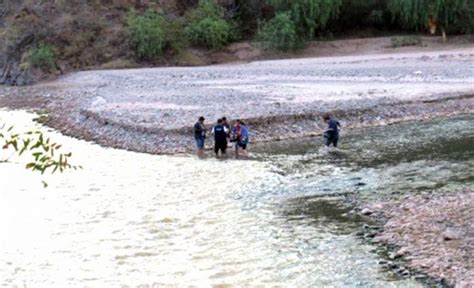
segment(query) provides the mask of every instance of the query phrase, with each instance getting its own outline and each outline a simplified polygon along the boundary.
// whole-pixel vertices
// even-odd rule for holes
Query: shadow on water
[[[351,206],[343,202],[341,197],[299,197],[297,198],[291,198],[284,202],[280,212],[282,216],[286,218],[288,222],[299,222],[303,219],[309,220],[308,224],[320,227],[324,227],[325,231],[337,235],[344,235],[352,233],[364,223],[367,223],[367,219],[364,219],[358,215],[348,213],[352,208]]]

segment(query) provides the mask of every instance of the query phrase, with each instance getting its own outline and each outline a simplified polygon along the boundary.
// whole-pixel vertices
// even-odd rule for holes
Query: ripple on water
[[[275,168],[284,171],[299,161],[299,156],[287,161],[291,164],[263,161],[200,161],[190,157],[155,156],[103,148],[54,133],[49,134],[74,154],[73,160],[85,169],[45,178],[50,185],[46,190],[41,188],[41,177],[25,171],[21,165],[6,164],[0,166],[0,176],[7,180],[1,191],[0,212],[2,259],[0,263],[0,282],[3,286],[68,287],[88,285],[98,287],[151,285],[168,286],[273,286],[312,287],[316,286],[353,287],[417,286],[414,282],[390,277],[377,266],[378,256],[371,252],[371,247],[360,242],[353,233],[359,224],[358,219],[348,219],[343,215],[346,209],[337,198],[317,199],[311,196],[318,179],[301,177],[287,173],[275,173]],[[308,165],[328,183],[330,177],[353,170],[341,165],[335,171],[330,164],[311,165],[316,156],[309,156],[299,169],[304,174]],[[0,118],[15,122],[18,128],[31,126],[32,115],[22,112],[10,112],[0,111]],[[346,185],[365,179],[365,175],[352,174]]]

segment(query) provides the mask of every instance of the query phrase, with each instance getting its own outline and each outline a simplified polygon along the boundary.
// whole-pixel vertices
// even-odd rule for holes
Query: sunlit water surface
[[[302,287],[418,287],[422,285],[410,279],[400,279],[382,270],[378,264],[379,256],[354,233],[362,224],[361,219],[349,219],[343,214],[351,209],[344,204],[340,195],[358,193],[363,197],[376,197],[412,191],[449,190],[472,184],[472,150],[465,151],[462,140],[473,141],[472,117],[428,124],[426,129],[417,129],[418,125],[380,128],[352,132],[343,138],[342,153],[328,152],[320,149],[319,139],[254,147],[254,160],[244,161],[197,160],[193,157],[155,156],[105,148],[50,132],[51,137],[73,153],[73,163],[84,166],[83,170],[43,178],[24,169],[21,160],[12,159],[12,163],[0,164],[1,187],[0,191],[0,285],[4,287],[192,287],[261,286]],[[0,119],[16,125],[17,131],[33,127],[32,114],[0,111]],[[452,152],[423,147],[424,141],[438,143],[436,139],[446,139]],[[46,180],[50,188],[42,189],[41,180]],[[461,127],[461,133],[451,132]]]

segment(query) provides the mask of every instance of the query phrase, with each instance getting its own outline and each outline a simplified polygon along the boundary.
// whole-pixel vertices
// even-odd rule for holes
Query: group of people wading
[[[248,157],[247,147],[249,142],[249,131],[247,126],[240,120],[236,120],[232,128],[228,123],[226,117],[219,118],[212,128],[211,133],[214,137],[214,152],[217,157],[225,157],[229,143],[230,142],[235,142],[235,155],[237,159],[241,156]],[[332,117],[327,112],[321,116],[323,120],[328,126],[323,134],[324,140],[324,145],[328,147],[331,146],[337,147],[339,138],[339,129],[340,125],[339,121]],[[207,131],[204,125],[205,118],[201,116],[194,126],[193,131],[198,151],[197,154],[201,159],[204,155],[204,148],[207,135]]]
[[[226,117],[222,117],[215,123],[211,130],[211,133],[214,137],[214,152],[217,157],[227,157],[227,149],[230,142],[235,142],[235,154],[236,158],[242,157],[248,157],[247,148],[249,141],[249,133],[248,128],[243,121],[237,119],[232,127],[230,125],[227,121]],[[201,159],[204,155],[204,150],[206,138],[208,132],[204,125],[205,119],[202,115],[194,126],[193,131],[196,144],[198,150],[197,154]]]

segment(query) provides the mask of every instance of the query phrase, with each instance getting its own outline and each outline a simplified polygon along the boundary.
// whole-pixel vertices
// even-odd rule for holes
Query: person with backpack
[[[214,151],[217,159],[219,156],[219,151],[221,151],[221,155],[222,157],[227,154],[226,153],[228,143],[227,140],[228,134],[228,130],[223,124],[223,120],[218,118],[217,123],[214,127],[213,126],[212,133],[214,136]]]
[[[198,151],[197,150],[197,155],[199,158],[203,158],[204,154],[204,150],[206,134],[206,130],[204,126],[204,123],[205,119],[202,115],[195,124],[193,128],[194,137],[195,139]]]

